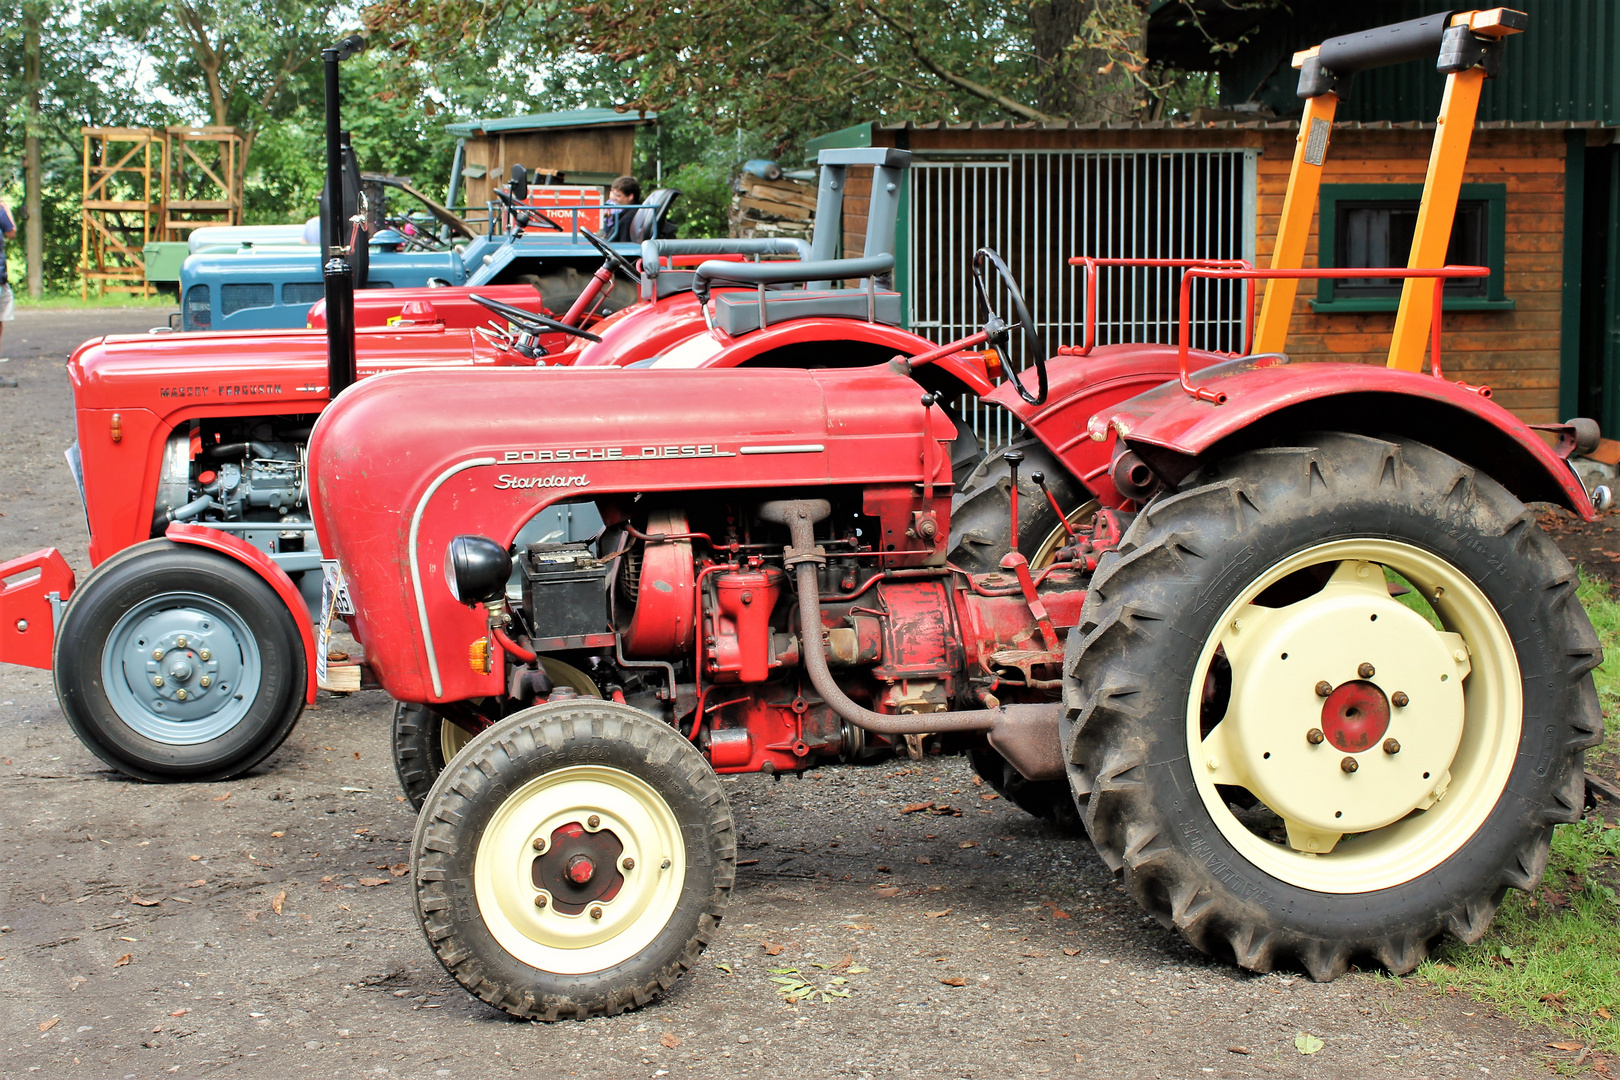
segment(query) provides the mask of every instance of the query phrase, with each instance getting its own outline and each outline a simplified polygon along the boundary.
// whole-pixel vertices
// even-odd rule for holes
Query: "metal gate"
[[[1061,345],[1082,342],[1085,307],[1083,269],[1066,264],[1071,255],[1123,258],[1254,258],[1255,152],[1242,150],[1145,150],[1141,151],[1012,151],[915,160],[910,170],[906,283],[910,327],[940,343],[970,334],[982,325],[983,312],[971,278],[970,260],[977,247],[991,247],[1003,257],[1019,283],[1050,356]],[[1114,268],[1099,271],[1096,344],[1130,341],[1173,343],[1176,337],[1178,269]],[[1225,350],[1239,350],[1242,336],[1241,282],[1208,282],[1194,287],[1192,345]],[[1016,425],[1007,413],[964,401],[962,413],[990,449],[1014,438]],[[1012,353],[1019,367],[1029,361],[1019,340]]]

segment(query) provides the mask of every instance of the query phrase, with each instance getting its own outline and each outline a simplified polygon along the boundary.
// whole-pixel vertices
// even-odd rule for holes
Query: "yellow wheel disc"
[[[1060,524],[1044,539],[1029,560],[1029,565],[1032,570],[1040,570],[1050,564],[1058,550],[1069,543],[1069,532]],[[1092,499],[1077,507],[1066,516],[1070,526],[1078,527],[1089,522],[1101,505],[1097,500]]]
[[[475,859],[474,888],[482,919],[496,941],[512,956],[534,968],[558,974],[583,974],[611,968],[647,948],[675,914],[686,872],[684,839],[674,813],[655,789],[631,773],[605,766],[573,766],[544,774],[518,788],[497,809],[480,838]],[[567,855],[570,842],[589,852],[612,851],[611,862],[596,856],[589,865],[589,888],[608,892],[574,905],[571,892],[539,885],[558,866],[545,860],[566,860],[571,871],[585,855]]]
[[[1512,642],[1495,608],[1479,587],[1446,560],[1409,544],[1377,538],[1330,542],[1299,553],[1266,570],[1226,609],[1201,653],[1189,695],[1186,727],[1190,761],[1199,792],[1223,836],[1250,862],[1278,879],[1317,892],[1356,893],[1388,888],[1421,876],[1458,851],[1481,826],[1505,788],[1519,744],[1523,715],[1521,674]],[[1281,829],[1265,834],[1239,818],[1217,787],[1245,789],[1283,820]],[[1273,605],[1255,603],[1269,587],[1303,570],[1326,584],[1304,598]],[[1211,669],[1222,657],[1230,667],[1229,698],[1219,717],[1205,716]],[[1412,583],[1443,628],[1390,595],[1385,566]]]

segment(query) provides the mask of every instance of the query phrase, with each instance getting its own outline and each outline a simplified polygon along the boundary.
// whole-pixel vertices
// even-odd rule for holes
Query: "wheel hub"
[[[1364,561],[1344,561],[1319,592],[1281,608],[1245,607],[1224,627],[1221,641],[1232,669],[1231,697],[1225,716],[1203,740],[1204,767],[1211,781],[1247,789],[1285,820],[1290,847],[1320,854],[1331,851],[1343,834],[1375,831],[1433,803],[1444,791],[1462,734],[1464,715],[1463,681],[1469,672],[1468,651],[1460,635],[1436,630],[1424,617],[1389,596],[1382,567]],[[1391,698],[1408,703],[1393,708]]]
[[[150,598],[131,609],[116,624],[104,644],[102,667],[108,696],[120,718],[141,736],[170,745],[191,745],[212,740],[235,726],[247,712],[258,689],[261,671],[257,645],[239,616],[210,597],[189,593],[171,593]]]
[[[1323,704],[1321,715],[1321,727],[1327,742],[1340,751],[1354,753],[1365,751],[1383,739],[1390,723],[1390,701],[1378,684],[1365,680],[1357,680],[1342,684],[1331,693]]]
[[[548,904],[561,915],[576,915],[592,903],[612,901],[624,884],[624,876],[615,869],[609,873],[598,873],[598,867],[616,868],[625,849],[623,843],[610,828],[592,832],[576,820],[553,829],[543,854],[534,859],[531,869],[532,884],[537,891],[548,893]]]

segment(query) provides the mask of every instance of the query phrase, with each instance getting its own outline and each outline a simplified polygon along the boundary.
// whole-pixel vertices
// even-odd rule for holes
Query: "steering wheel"
[[[600,338],[588,330],[543,316],[538,316],[532,311],[527,311],[475,293],[468,293],[467,298],[477,304],[481,304],[519,329],[535,334],[567,334],[585,338],[586,342],[599,342]]]
[[[474,293],[468,298],[504,318],[527,333],[536,335],[548,332],[558,332],[582,338],[594,342],[601,342],[600,337],[577,327]]]
[[[406,247],[429,252],[436,252],[450,246],[440,239],[436,233],[425,231],[409,218],[409,214],[396,218],[384,219],[383,226],[397,232],[403,237]]]
[[[607,242],[589,229],[580,228],[581,235],[604,256],[605,260],[612,268],[632,281],[640,282],[640,274],[629,260],[610,246]]]
[[[539,213],[532,208],[522,207],[508,192],[496,187],[494,193],[507,207],[522,228],[526,228],[535,223],[539,223],[554,231],[563,232],[568,231],[543,213]]]
[[[975,252],[972,262],[973,277],[981,301],[988,312],[985,333],[1001,361],[1003,370],[1010,373],[1010,377],[1020,397],[1030,404],[1041,405],[1047,401],[1049,389],[1045,347],[1018,286],[1004,260],[993,249],[981,248]],[[1033,357],[1037,375],[1038,390],[1033,396],[1026,390],[1022,381],[1013,370],[1006,346],[1010,332],[1016,328],[1021,329]],[[991,302],[985,271],[986,262],[993,267],[1007,291],[1017,323],[1010,326],[999,316]]]

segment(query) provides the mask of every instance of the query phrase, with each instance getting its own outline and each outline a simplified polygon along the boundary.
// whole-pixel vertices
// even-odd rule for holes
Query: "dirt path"
[[[399,797],[388,754],[389,703],[379,692],[320,699],[276,756],[244,781],[206,786],[147,786],[121,780],[82,748],[60,717],[47,673],[4,667],[0,672],[0,799],[9,820],[0,841],[0,1068],[5,1077],[334,1076],[834,1077],[1527,1077],[1543,1073],[1540,1037],[1467,1000],[1360,973],[1323,986],[1289,975],[1251,976],[1207,960],[1144,918],[1083,840],[1066,839],[986,793],[960,758],[823,770],[803,778],[727,780],[742,842],[738,890],[701,968],[656,1005],[618,1018],[545,1026],[513,1022],[472,1000],[436,965],[415,924],[404,865],[414,817]],[[59,454],[71,440],[71,402],[60,363],[91,325],[146,326],[149,312],[55,327],[19,318],[5,333],[16,389],[0,389],[0,558],[55,543],[85,572],[83,516]],[[777,998],[768,970],[788,966],[825,984],[842,977],[851,997],[790,1007]],[[900,813],[917,801],[949,805],[951,812]],[[1295,1050],[1300,1032],[1324,1043],[1311,1057]]]

